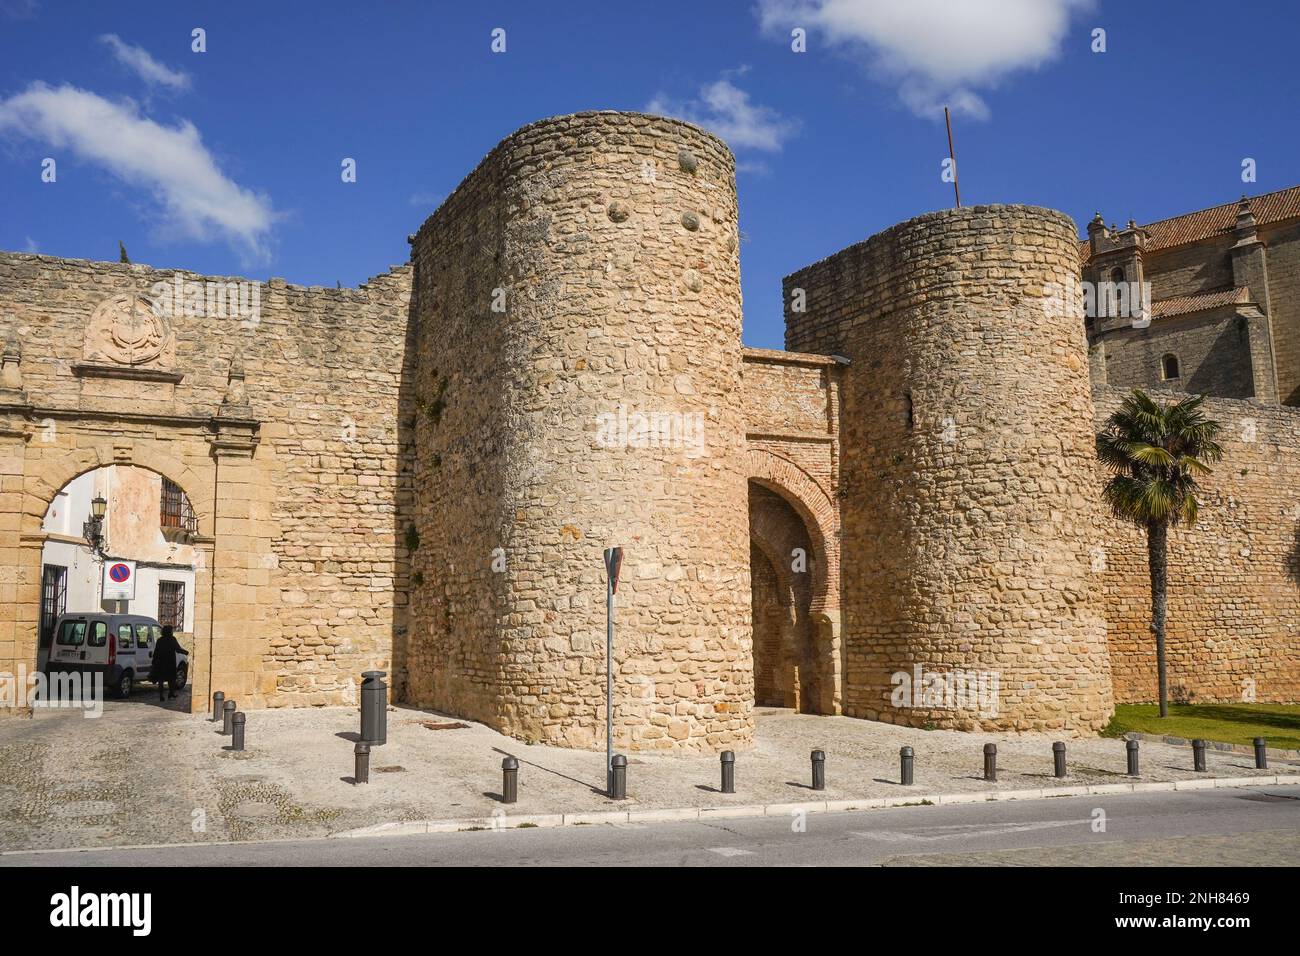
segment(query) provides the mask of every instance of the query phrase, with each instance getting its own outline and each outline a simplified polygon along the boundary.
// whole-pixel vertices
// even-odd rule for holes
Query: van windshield
[[[57,640],[57,644],[69,646],[80,646],[84,643],[87,626],[87,621],[65,621],[60,630]]]

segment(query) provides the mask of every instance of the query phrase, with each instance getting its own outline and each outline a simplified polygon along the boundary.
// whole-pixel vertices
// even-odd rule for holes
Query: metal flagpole
[[[945,106],[945,121],[947,129],[948,142],[952,167],[954,188],[956,204],[957,209],[961,207],[960,193],[959,189],[957,165],[955,161],[955,152],[953,146],[953,142],[949,107]]]

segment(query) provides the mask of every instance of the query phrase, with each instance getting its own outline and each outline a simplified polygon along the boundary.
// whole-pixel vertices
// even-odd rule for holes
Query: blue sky
[[[55,3],[50,0],[0,0],[0,248],[79,258],[115,259],[120,238],[134,261],[219,275],[280,276],[298,284],[355,285],[408,257],[405,239],[499,139],[532,119],[584,109],[664,109],[708,124],[728,138],[738,156],[746,344],[781,347],[780,277],[910,216],[952,204],[951,186],[939,177],[946,147],[941,104],[953,102],[963,203],[1026,202],[1062,209],[1082,224],[1099,208],[1109,221],[1148,221],[1300,182],[1300,126],[1296,122],[1295,40],[1300,16],[1288,2],[1061,0],[759,0],[755,2],[195,3]],[[792,52],[791,24],[807,30],[807,53]],[[339,178],[344,156],[357,160],[356,183]],[[207,52],[191,52],[193,28],[206,30]],[[491,30],[506,30],[506,52],[491,52]],[[57,182],[40,180],[45,157],[57,161]],[[1255,159],[1257,182],[1242,183],[1241,163]],[[1097,27],[1105,29],[1106,52],[1091,51]]]

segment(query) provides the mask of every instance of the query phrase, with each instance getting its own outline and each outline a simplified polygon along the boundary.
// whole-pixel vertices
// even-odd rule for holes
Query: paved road
[[[1063,798],[1021,802],[902,808],[830,814],[809,814],[804,819],[766,817],[701,822],[502,830],[384,838],[341,839],[0,855],[0,866],[95,866],[472,865],[700,866],[831,865],[1300,865],[1300,788],[1289,786]],[[1099,810],[1104,811],[1105,832],[1094,832]]]

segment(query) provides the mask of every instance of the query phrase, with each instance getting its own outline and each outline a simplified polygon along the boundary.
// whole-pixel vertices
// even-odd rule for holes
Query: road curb
[[[858,811],[922,805],[946,805],[1102,795],[1180,791],[1253,786],[1300,786],[1300,775],[1203,778],[1174,781],[1053,787],[1033,789],[942,794],[924,793],[894,797],[708,807],[511,815],[499,810],[494,816],[451,820],[400,821],[331,833],[328,838],[363,838],[467,831],[664,822],[702,821],[761,816],[789,816],[796,813],[816,813]]]

